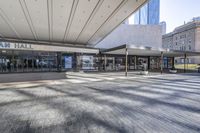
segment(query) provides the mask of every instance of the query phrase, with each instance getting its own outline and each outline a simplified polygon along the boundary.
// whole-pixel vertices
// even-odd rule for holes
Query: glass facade
[[[56,71],[58,66],[58,64],[57,53],[53,52],[46,52],[30,51],[26,51],[8,50],[1,50],[0,53],[0,71],[1,73],[16,72],[29,72],[48,71]]]
[[[149,2],[139,9],[134,15],[134,24],[144,24],[142,25],[149,24],[159,24],[160,6],[160,0],[149,0]]]
[[[159,21],[160,11],[160,0],[150,0],[148,6],[148,24],[159,24],[159,23],[160,19]]]
[[[64,71],[70,71],[72,70],[77,71],[81,70],[90,71],[97,71],[99,67],[99,58],[95,55],[91,54],[85,54],[83,55],[79,53],[65,53],[57,52],[37,51],[16,50],[0,50],[0,73],[5,73],[26,72],[43,72]]]
[[[82,71],[80,70],[87,71],[124,71],[125,69],[125,63],[126,61],[125,56],[119,55],[100,55],[92,54],[72,53],[68,53],[41,51],[14,50],[0,50],[0,73],[31,72],[42,72],[65,71]],[[142,70],[146,69],[155,70],[159,70],[161,65],[160,64],[160,57],[152,57],[134,56],[130,55],[132,56],[128,56],[128,70]],[[173,58],[169,58],[165,57],[163,63],[164,68],[172,68],[173,64]]]
[[[144,25],[147,24],[148,24],[148,4],[147,4],[143,6],[140,11],[140,24]]]

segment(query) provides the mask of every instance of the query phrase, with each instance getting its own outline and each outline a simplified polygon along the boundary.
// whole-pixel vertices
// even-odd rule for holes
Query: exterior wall
[[[172,43],[173,47],[171,47],[175,50],[188,51],[194,51],[195,49],[195,41],[194,43],[195,39],[194,40],[195,36],[195,30],[193,29],[185,31],[178,33],[176,33],[173,37],[173,45]]]
[[[195,45],[196,43],[195,48],[196,50],[200,51],[200,27],[198,27],[195,31]]]
[[[198,27],[195,31],[195,50],[200,51],[200,27]],[[200,57],[196,57],[195,59],[195,63],[196,61],[199,65],[200,63]]]
[[[168,35],[164,35],[162,39],[162,47],[165,48],[173,49],[173,35],[169,34]]]
[[[158,47],[162,47],[162,27],[159,25],[127,25],[123,24],[121,25],[106,37],[106,38],[96,45],[97,48],[111,48],[119,46],[125,44],[131,44],[139,46],[144,46],[158,48]]]

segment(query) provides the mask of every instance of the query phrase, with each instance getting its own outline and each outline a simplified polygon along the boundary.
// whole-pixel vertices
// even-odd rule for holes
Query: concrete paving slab
[[[200,131],[200,74],[167,74],[161,75],[156,73],[146,76],[137,76],[133,73],[130,73],[128,77],[122,78],[124,73],[92,73],[69,73],[68,78],[62,79],[38,81],[16,82],[0,84],[0,133],[56,133],[89,133],[147,133],[199,133]],[[107,79],[112,77],[112,80]]]

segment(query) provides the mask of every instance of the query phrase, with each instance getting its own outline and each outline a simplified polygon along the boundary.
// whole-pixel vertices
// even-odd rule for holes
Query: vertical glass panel
[[[138,10],[134,15],[134,24],[140,24],[140,10]]]
[[[158,69],[156,70],[160,69],[160,57],[151,57],[150,60],[150,69],[153,70]]]
[[[137,63],[137,69],[140,70],[144,70],[148,69],[148,58],[144,57],[139,57]]]
[[[116,57],[115,62],[116,66],[116,70],[125,70],[125,57]]]
[[[81,55],[82,69],[85,70],[94,70],[94,57],[93,56],[83,55],[82,57]]]
[[[129,69],[131,70],[135,70],[135,68],[136,70],[135,65],[136,67],[135,62],[136,64],[135,59],[137,57],[132,57],[132,55],[129,59]]]
[[[115,70],[115,62],[114,57],[108,57],[106,63],[106,70],[110,71]]]
[[[148,4],[147,4],[143,6],[140,11],[140,16],[141,14],[140,19],[140,24],[145,24],[143,25],[148,24]]]
[[[159,21],[160,12],[159,14],[160,10],[160,0],[150,0],[148,4],[149,5],[148,9],[149,7],[148,12],[148,20],[149,22],[147,23],[152,24],[159,24],[160,19]]]

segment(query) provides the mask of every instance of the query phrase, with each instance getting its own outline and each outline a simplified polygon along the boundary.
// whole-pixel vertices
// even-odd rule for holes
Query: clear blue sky
[[[197,17],[200,16],[200,0],[160,0],[160,21],[166,21],[167,25],[167,32],[169,32],[173,31],[174,28],[183,24],[184,24],[184,20],[186,22],[190,21],[193,17]]]

